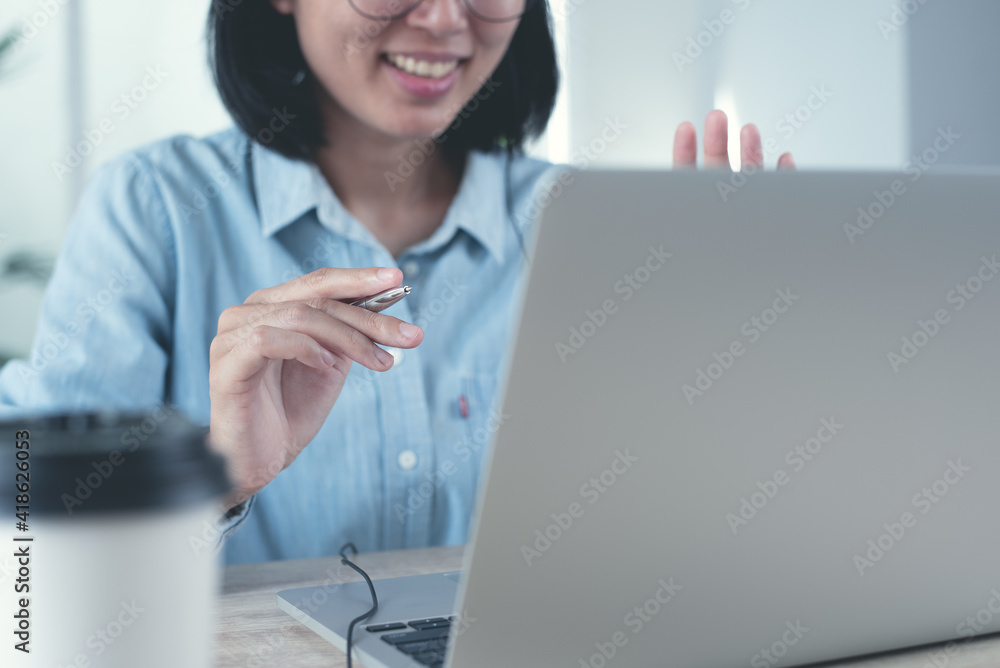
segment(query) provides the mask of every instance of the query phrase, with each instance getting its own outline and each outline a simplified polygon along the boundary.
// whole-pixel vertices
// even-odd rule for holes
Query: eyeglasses
[[[492,22],[503,22],[519,19],[537,0],[464,0],[471,14],[482,20]],[[352,7],[359,13],[365,17],[380,21],[389,21],[402,17],[417,8],[424,0],[348,0]]]

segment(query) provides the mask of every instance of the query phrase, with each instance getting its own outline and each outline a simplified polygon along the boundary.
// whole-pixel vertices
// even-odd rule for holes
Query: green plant
[[[12,29],[0,39],[0,64],[2,64],[13,48],[17,40],[17,33],[16,29]]]

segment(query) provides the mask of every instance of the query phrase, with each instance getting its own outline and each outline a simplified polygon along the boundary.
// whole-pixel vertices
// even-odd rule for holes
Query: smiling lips
[[[386,54],[385,58],[394,67],[409,74],[428,79],[441,79],[452,73],[459,65],[459,59],[439,60],[432,61],[401,54]]]

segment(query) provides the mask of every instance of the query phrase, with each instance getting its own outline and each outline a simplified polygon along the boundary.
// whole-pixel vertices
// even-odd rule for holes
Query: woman
[[[79,206],[46,296],[32,359],[13,361],[0,372],[0,404],[36,408],[152,407],[167,401],[210,429],[210,445],[228,458],[235,490],[225,505],[226,563],[331,555],[350,539],[363,551],[460,543],[466,539],[484,448],[504,418],[491,410],[522,270],[532,195],[552,176],[553,166],[521,155],[522,142],[543,131],[553,106],[557,76],[547,5],[538,0],[216,0],[209,25],[217,87],[239,127],[201,140],[179,136],[128,154],[98,172]],[[725,115],[713,111],[706,124],[705,165],[728,168]],[[413,293],[382,315],[344,302],[406,283]],[[675,140],[675,165],[692,168],[696,161],[696,136],[691,124],[682,124]],[[751,125],[743,129],[743,164],[763,164],[759,133]]]

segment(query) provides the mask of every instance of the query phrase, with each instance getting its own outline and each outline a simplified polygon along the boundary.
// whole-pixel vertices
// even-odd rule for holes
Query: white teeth
[[[387,59],[396,67],[408,73],[427,78],[437,79],[446,76],[456,69],[459,61],[455,60],[443,62],[431,62],[400,55],[387,55]]]

